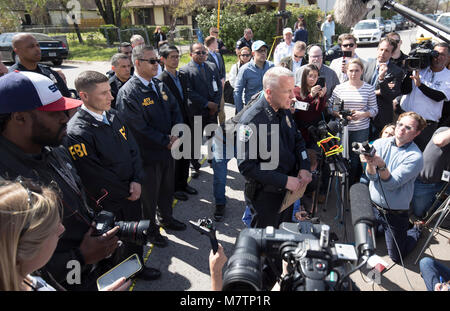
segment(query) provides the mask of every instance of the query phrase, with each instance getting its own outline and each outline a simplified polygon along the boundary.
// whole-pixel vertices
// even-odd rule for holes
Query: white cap
[[[284,28],[283,31],[283,35],[287,34],[285,33],[289,33],[293,34],[292,30],[289,26],[288,28]]]

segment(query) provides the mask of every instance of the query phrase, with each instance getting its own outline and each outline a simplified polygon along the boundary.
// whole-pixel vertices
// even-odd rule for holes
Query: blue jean
[[[213,156],[212,161],[212,168],[214,173],[213,180],[213,191],[216,205],[226,205],[226,199],[225,192],[227,173],[227,164],[229,160],[233,158],[236,154],[236,149],[234,146],[233,154],[227,154],[226,144],[223,143],[223,136],[217,132],[213,138],[212,149]],[[227,152],[230,153],[230,150]]]
[[[424,280],[426,286],[428,291],[434,291],[434,288],[437,283],[441,283],[440,277],[442,277],[443,282],[446,282],[450,280],[450,267],[446,267],[441,263],[434,259],[429,257],[425,257],[420,260],[419,264],[421,275]]]
[[[369,128],[365,129],[364,129],[356,131],[348,131],[349,137],[348,145],[347,148],[349,148],[350,167],[349,181],[350,179],[350,185],[357,182],[359,179],[357,175],[358,170],[361,165],[359,155],[352,151],[351,152],[351,147],[353,142],[360,142],[368,141],[369,135]],[[345,145],[344,148],[346,147]]]
[[[397,263],[401,262],[399,253],[396,245],[394,241],[394,236],[403,258],[414,249],[420,237],[421,231],[416,227],[409,229],[409,217],[407,212],[400,214],[395,214],[389,213],[385,215],[388,222],[387,224],[382,212],[373,207],[374,214],[377,222],[377,233],[384,232],[387,250],[390,258]],[[391,230],[388,229],[390,225]]]
[[[427,184],[423,183],[417,178],[414,185],[414,192],[412,200],[412,206],[415,217],[422,218],[426,215],[426,213],[431,207],[435,200],[435,196],[441,189],[444,183],[445,182],[431,184]]]

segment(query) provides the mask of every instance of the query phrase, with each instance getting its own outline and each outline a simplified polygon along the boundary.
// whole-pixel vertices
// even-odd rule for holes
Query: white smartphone
[[[129,279],[137,273],[141,271],[143,267],[141,262],[137,254],[134,254],[129,257],[98,278],[97,283],[98,290],[101,290],[110,285],[122,277],[125,277],[125,279]]]

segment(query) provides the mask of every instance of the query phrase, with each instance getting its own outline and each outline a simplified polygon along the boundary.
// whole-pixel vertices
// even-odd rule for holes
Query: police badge
[[[168,98],[167,94],[163,91],[161,91],[163,100],[166,101],[168,100]]]

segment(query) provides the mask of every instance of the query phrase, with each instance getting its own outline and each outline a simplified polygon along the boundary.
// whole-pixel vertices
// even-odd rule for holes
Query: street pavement
[[[169,245],[165,248],[159,248],[151,246],[145,248],[145,266],[159,268],[163,274],[159,280],[151,281],[136,280],[133,284],[131,291],[208,291],[210,287],[208,260],[211,247],[209,239],[195,230],[189,225],[187,221],[206,217],[213,218],[214,206],[213,187],[213,172],[206,159],[202,166],[200,176],[196,179],[191,179],[189,185],[195,188],[200,192],[196,195],[190,196],[188,201],[175,201],[173,209],[174,217],[188,224],[187,231],[175,232],[167,232],[161,229],[161,233],[169,238]],[[385,246],[384,238],[376,238],[376,254],[382,258],[389,266],[374,283],[358,271],[352,274],[351,278],[362,291],[395,291],[426,290],[424,283],[419,273],[419,268],[414,262],[427,238],[431,228],[423,230],[422,237],[414,252],[406,257],[403,267],[390,261]],[[233,254],[234,244],[241,231],[245,227],[241,219],[245,207],[243,194],[244,180],[238,169],[236,159],[231,159],[228,165],[228,171],[226,191],[227,201],[225,219],[221,222],[215,222],[217,239],[223,246],[228,259]],[[343,225],[337,217],[337,209],[335,205],[335,193],[331,193],[327,208],[320,204],[318,214],[322,223],[330,225],[332,231],[338,235],[340,243],[353,243],[353,229],[349,210],[345,214],[345,221]],[[69,88],[74,88],[74,81],[78,74],[85,70],[96,70],[104,73],[110,69],[110,62],[88,62],[66,61],[59,67],[54,67],[62,70],[65,74]],[[441,229],[436,232],[424,254],[434,257],[450,267],[450,247],[448,243],[450,236],[450,231]],[[410,43],[414,40],[414,30],[400,31],[403,42],[402,51],[407,54],[409,50]],[[365,59],[376,57],[376,47],[363,47],[357,49],[357,54]],[[234,115],[234,106],[226,105],[225,110],[228,118]]]

